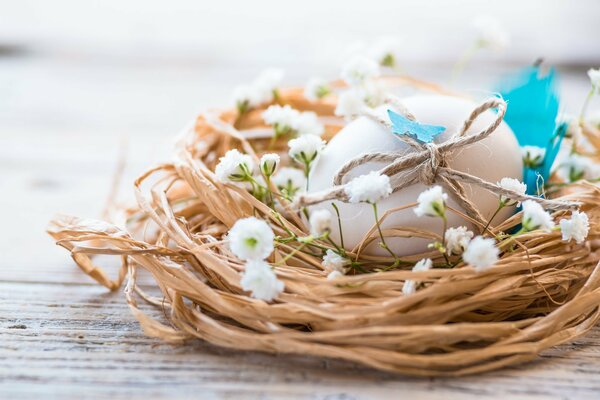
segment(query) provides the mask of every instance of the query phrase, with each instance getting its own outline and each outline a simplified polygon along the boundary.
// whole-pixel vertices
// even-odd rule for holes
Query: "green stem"
[[[335,211],[337,216],[338,221],[338,225],[340,237],[341,247],[344,248],[345,248],[344,244],[344,240],[342,226],[340,214],[339,210],[336,204],[335,203],[331,203],[331,204]]]
[[[396,255],[388,246],[382,233],[381,227],[379,222],[377,206],[377,203],[371,203],[374,211],[374,215],[378,231],[381,241],[381,247],[388,251],[395,261],[394,264],[398,261],[398,257]]]
[[[449,83],[453,86],[469,62],[477,51],[482,47],[480,42],[477,41],[465,51],[461,57],[457,62],[454,67],[452,73],[451,82]]]
[[[447,265],[451,265],[450,261],[447,254],[446,247],[446,240],[445,236],[447,228],[447,218],[445,214],[441,217],[443,221],[442,240],[442,253]]]
[[[308,192],[309,188],[309,183],[310,165],[312,163],[308,162],[304,162],[304,171],[306,180],[305,191]]]
[[[579,121],[580,125],[582,125],[584,121],[585,115],[590,102],[594,95],[595,91],[595,88],[592,84],[592,87],[587,95],[581,110],[579,117]]]
[[[489,227],[494,218],[495,218],[500,211],[500,210],[504,208],[505,204],[504,202],[500,201],[498,208],[496,210],[488,221],[486,225],[481,232],[482,236],[484,234],[486,230],[488,230]],[[491,230],[490,233],[492,233]]]

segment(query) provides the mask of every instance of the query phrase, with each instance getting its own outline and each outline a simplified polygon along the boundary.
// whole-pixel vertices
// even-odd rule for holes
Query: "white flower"
[[[390,67],[395,67],[397,60],[397,55],[400,49],[400,43],[398,39],[394,37],[382,37],[375,41],[373,45],[369,48],[368,53],[370,57],[378,62],[381,66]]]
[[[243,113],[249,109],[258,106],[260,103],[261,94],[259,92],[254,86],[250,85],[242,85],[235,87],[232,96],[233,100],[239,112]]]
[[[499,254],[499,250],[496,246],[494,240],[490,238],[485,238],[481,236],[478,236],[471,240],[467,248],[463,254],[463,258],[464,262],[474,267],[477,271],[481,271],[494,265],[498,260]]]
[[[460,254],[468,247],[469,243],[474,236],[473,232],[469,231],[465,226],[454,228],[448,228],[445,233],[445,244],[448,254]]]
[[[341,272],[336,270],[329,272],[327,276],[327,280],[335,280],[339,278],[344,276],[345,275]]]
[[[413,272],[417,272],[426,271],[431,269],[433,265],[431,259],[423,259],[418,262],[415,265],[412,269]]]
[[[350,203],[367,202],[373,204],[388,196],[392,193],[392,188],[390,184],[389,176],[380,174],[376,171],[371,171],[370,173],[357,177],[353,179],[345,185],[344,190],[345,193],[348,197]]]
[[[559,164],[558,170],[561,177],[568,182],[572,182],[584,179],[592,179],[600,177],[600,171],[597,165],[589,158],[576,154],[570,154],[566,159]]]
[[[445,193],[444,193],[441,186],[435,186],[420,193],[417,199],[418,204],[414,211],[416,215],[420,217],[422,216],[443,217],[445,214],[445,202],[449,196]]]
[[[276,298],[284,289],[284,283],[278,279],[269,264],[260,260],[247,261],[243,275],[240,282],[243,290],[251,292],[252,297],[266,301],[270,301]]]
[[[431,259],[423,259],[418,262],[415,265],[412,269],[413,272],[418,272],[430,270],[432,268],[433,264]],[[417,287],[420,282],[415,280],[406,280],[403,286],[402,291],[404,295],[409,295],[415,293]]]
[[[311,234],[315,236],[320,236],[331,230],[332,216],[331,211],[324,209],[320,209],[312,212],[309,219]]]
[[[282,106],[278,105],[270,105],[262,114],[262,118],[268,125],[272,125],[278,135],[289,133],[296,122],[300,114],[300,112],[287,105]]]
[[[311,134],[321,136],[324,131],[324,126],[319,122],[317,114],[313,112],[300,112],[287,105],[282,106],[278,105],[272,105],[262,113],[263,120],[268,124],[273,126],[277,136],[290,133],[297,135]]]
[[[325,256],[323,258],[322,264],[324,268],[328,271],[337,271],[341,273],[345,273],[345,266],[349,265],[351,262],[350,260],[341,256],[337,253],[330,249],[328,249]]]
[[[316,135],[304,135],[288,141],[289,151],[289,156],[298,162],[309,166],[317,157],[323,149],[326,143]]]
[[[478,31],[478,44],[483,47],[486,47],[498,50],[502,50],[508,46],[510,38],[506,31],[496,19],[490,16],[479,16],[473,21],[473,25]]]
[[[587,72],[589,78],[591,82],[593,88],[596,93],[600,93],[600,68],[596,69],[589,69]]]
[[[250,177],[254,170],[254,163],[252,159],[249,155],[243,154],[235,149],[231,149],[222,157],[221,157],[219,162],[215,169],[215,173],[218,179],[222,182],[232,181],[237,182],[245,181],[249,175]]]
[[[498,184],[501,188],[513,191],[519,194],[524,195],[527,189],[527,185],[516,179],[507,177],[503,177]],[[500,197],[500,203],[507,204],[511,199],[507,197],[502,195]],[[520,201],[516,203],[520,206]]]
[[[380,75],[379,65],[374,61],[365,57],[354,57],[342,67],[341,78],[347,83],[352,86],[361,85],[366,81],[376,77]]]
[[[331,93],[331,89],[329,87],[328,82],[320,78],[312,78],[308,81],[304,91],[304,95],[308,100],[315,101],[321,99]]]
[[[250,85],[241,85],[235,88],[233,92],[233,99],[240,113],[244,112],[263,103],[271,102],[274,98],[274,94],[283,77],[283,71],[278,69],[267,69],[260,74]]]
[[[324,132],[324,128],[323,124],[319,122],[317,114],[313,112],[301,112],[298,116],[293,122],[292,127],[298,135],[312,135],[321,136]]]
[[[286,167],[282,167],[276,175],[273,176],[272,181],[280,190],[285,192],[290,198],[294,196],[296,192],[303,190],[306,184],[306,179],[304,174],[301,170],[294,168]]]
[[[534,146],[521,146],[521,153],[523,158],[523,162],[525,166],[531,168],[535,168],[539,167],[543,164],[545,155],[545,149],[540,147]]]
[[[364,83],[363,90],[363,99],[366,104],[370,107],[374,108],[384,103],[387,94],[386,89],[381,83],[376,81]]]
[[[241,259],[248,260],[261,260],[266,258],[274,251],[274,233],[268,224],[263,220],[253,217],[248,217],[237,221],[230,230],[228,234],[229,245],[232,252]]]
[[[280,155],[273,153],[269,153],[263,155],[260,160],[260,168],[263,174],[267,177],[272,176],[275,172],[280,162]]]
[[[582,243],[588,235],[589,229],[589,219],[586,213],[577,211],[573,211],[571,215],[571,220],[561,219],[559,223],[562,234],[562,240],[567,241],[574,240],[578,244]]]
[[[272,101],[277,90],[283,78],[284,74],[283,70],[274,68],[270,68],[265,70],[254,80],[253,85],[256,89],[261,103],[268,102]]]
[[[594,127],[600,129],[600,112],[597,111],[597,112],[592,113],[587,119],[590,124]]]
[[[543,209],[543,207],[538,203],[532,200],[527,200],[522,203],[523,212],[522,225],[525,231],[542,230],[551,230],[555,225],[551,215]]]
[[[365,100],[365,93],[364,89],[360,88],[351,88],[344,91],[339,94],[336,108],[334,112],[336,116],[342,116],[348,118],[361,114],[367,106]]]

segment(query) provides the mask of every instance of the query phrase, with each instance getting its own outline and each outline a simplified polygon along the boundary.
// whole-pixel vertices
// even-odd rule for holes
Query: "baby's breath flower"
[[[390,184],[389,176],[380,174],[376,171],[371,171],[370,173],[356,177],[346,184],[344,188],[345,193],[348,197],[350,203],[354,203],[365,202],[373,204],[388,196],[392,193],[392,188]]]
[[[441,186],[435,186],[420,193],[417,199],[418,204],[414,211],[417,216],[445,217],[445,202],[449,196],[445,193],[444,193]]]
[[[516,179],[507,177],[503,177],[498,184],[503,189],[511,190],[520,194],[523,195],[525,194],[527,189],[527,185]],[[500,202],[504,205],[510,203],[510,198],[502,195],[500,197]],[[520,201],[516,203],[520,206]]]
[[[273,177],[272,181],[284,195],[292,199],[298,191],[302,191],[306,184],[306,179],[303,172],[299,169],[287,167],[282,167]]]
[[[222,182],[241,182],[246,181],[251,177],[254,170],[254,164],[252,158],[248,155],[240,153],[237,149],[232,149],[227,152],[220,160],[215,169],[215,173],[218,179]]]
[[[332,281],[344,276],[345,275],[341,272],[336,270],[332,270],[334,271],[329,272],[327,276],[327,280]]]
[[[262,173],[267,177],[271,177],[275,172],[280,162],[280,155],[273,153],[268,153],[270,154],[265,154],[261,157],[260,162],[260,168]]]
[[[463,254],[463,258],[464,262],[474,267],[478,272],[486,269],[494,265],[498,261],[499,255],[499,250],[496,246],[494,240],[490,238],[485,238],[481,236],[478,236],[471,240],[467,248]]]
[[[345,273],[345,267],[352,262],[348,259],[343,257],[337,253],[330,249],[328,249],[323,259],[322,264],[326,271],[337,271],[343,274]]]
[[[374,61],[365,57],[355,57],[343,66],[341,74],[342,79],[351,86],[361,85],[365,82],[380,75],[379,65]]]
[[[473,25],[478,31],[478,46],[485,47],[497,50],[502,50],[508,46],[510,39],[509,35],[506,31],[496,19],[490,16],[479,16],[473,21]]]
[[[251,292],[252,297],[266,301],[270,301],[276,298],[284,289],[284,283],[278,279],[270,265],[263,261],[259,260],[253,260],[246,263],[244,272],[240,282],[243,290]]]
[[[233,99],[240,114],[244,113],[250,109],[258,106],[263,103],[267,103],[273,100],[277,90],[277,88],[283,77],[283,71],[278,69],[267,69],[260,74],[251,84],[241,85],[235,88],[233,92]]]
[[[538,168],[543,164],[545,155],[545,149],[540,147],[534,146],[522,146],[521,149],[521,153],[523,158],[523,162],[526,167],[533,168]]]
[[[324,133],[324,127],[319,121],[317,115],[313,112],[300,112],[287,105],[282,106],[278,105],[272,105],[262,114],[263,120],[268,124],[273,126],[277,137],[288,134],[299,135],[310,134],[320,136]]]
[[[364,111],[367,106],[365,100],[365,90],[362,88],[351,88],[344,91],[339,94],[337,106],[334,112],[336,116],[342,116],[348,119],[360,114]]]
[[[600,111],[597,111],[595,112],[587,118],[587,121],[594,127],[598,129],[600,129]]]
[[[590,159],[578,154],[570,154],[566,159],[559,164],[558,171],[560,176],[567,182],[574,182],[583,179],[592,179],[600,177],[600,171],[597,165]]]
[[[324,128],[323,123],[319,122],[317,114],[313,112],[302,112],[294,121],[292,126],[297,135],[312,135],[321,136],[324,132]]]
[[[304,91],[304,95],[308,100],[315,101],[319,100],[331,93],[331,89],[326,81],[320,78],[312,78],[308,81]]]
[[[371,47],[368,51],[368,53],[372,59],[376,60],[381,66],[388,67],[395,67],[397,60],[397,55],[400,49],[399,42],[397,38],[391,37],[382,37],[375,41]]]
[[[523,212],[522,225],[524,231],[529,232],[527,231],[541,230],[548,231],[552,229],[555,225],[551,215],[543,209],[543,207],[538,203],[532,200],[527,200],[522,203]]]
[[[573,211],[571,215],[571,220],[561,219],[559,223],[562,234],[562,240],[567,241],[574,240],[578,244],[582,243],[587,237],[589,232],[589,219],[586,213],[577,211]]]
[[[261,103],[273,101],[273,100],[277,93],[278,88],[281,83],[283,79],[284,74],[283,70],[275,68],[270,68],[265,70],[254,80],[253,85],[256,89],[260,99]]]
[[[323,149],[326,143],[316,135],[304,135],[288,141],[289,151],[289,156],[298,162],[308,166],[314,161]]]
[[[600,94],[600,68],[596,68],[598,69],[589,69],[587,72],[589,78],[591,82],[593,90],[597,93]]]
[[[363,101],[370,107],[374,108],[384,103],[386,95],[387,94],[384,86],[380,83],[376,81],[366,82],[363,87],[364,92],[363,93],[364,98]]]
[[[456,228],[448,228],[445,233],[445,244],[448,255],[455,254],[461,254],[468,246],[470,242],[474,235],[473,232],[469,231],[466,226],[461,226]]]
[[[309,219],[311,234],[315,236],[320,236],[331,230],[332,216],[331,212],[325,209],[320,209],[312,212]]]
[[[287,134],[291,132],[300,114],[300,112],[288,105],[280,106],[282,105],[271,105],[262,113],[262,117],[265,122],[266,123],[273,126],[276,136],[279,136]]]
[[[268,224],[263,220],[253,217],[248,217],[237,221],[230,230],[228,234],[229,245],[232,252],[239,258],[245,260],[261,260],[266,258],[271,254],[274,249],[273,240],[274,242],[274,233]]]
[[[423,259],[418,262],[415,265],[412,269],[413,272],[418,272],[430,270],[432,268],[433,264],[431,259]],[[420,282],[415,280],[406,280],[403,286],[402,291],[404,295],[409,295],[415,293],[417,287]]]
[[[250,85],[240,85],[235,88],[232,95],[234,102],[239,113],[242,114],[250,109],[259,105],[261,96],[258,90],[254,86]]]

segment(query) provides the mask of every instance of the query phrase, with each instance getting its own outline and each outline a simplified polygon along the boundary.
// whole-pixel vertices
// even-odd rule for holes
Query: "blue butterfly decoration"
[[[527,187],[527,193],[531,195],[539,195],[538,185],[540,181],[546,182],[550,175],[551,168],[555,160],[568,127],[567,123],[556,123],[559,107],[559,100],[556,73],[553,68],[544,76],[541,72],[539,66],[532,66],[504,78],[498,85],[498,92],[507,101],[508,107],[504,118],[515,134],[520,146],[536,146],[546,149],[544,160],[541,166],[534,168],[524,167],[523,177]]]
[[[393,126],[392,130],[394,134],[401,135],[407,135],[423,143],[430,143],[440,134],[445,131],[445,127],[440,126],[423,124],[410,120],[403,116],[391,110],[388,110],[388,114]]]

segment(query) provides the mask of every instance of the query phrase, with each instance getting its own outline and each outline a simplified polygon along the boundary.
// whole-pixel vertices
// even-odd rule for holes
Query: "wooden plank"
[[[280,356],[220,349],[199,341],[179,346],[170,345],[144,336],[130,313],[121,293],[109,293],[101,287],[82,285],[0,283],[0,398],[32,398],[47,397],[68,399],[95,398],[179,398],[196,396],[202,398],[236,398],[378,399],[383,398],[474,399],[489,398],[532,399],[573,399],[594,398],[600,391],[600,329],[596,328],[587,336],[573,343],[547,352],[535,362],[474,377],[439,379],[418,379],[382,373],[347,362],[297,356]]]

